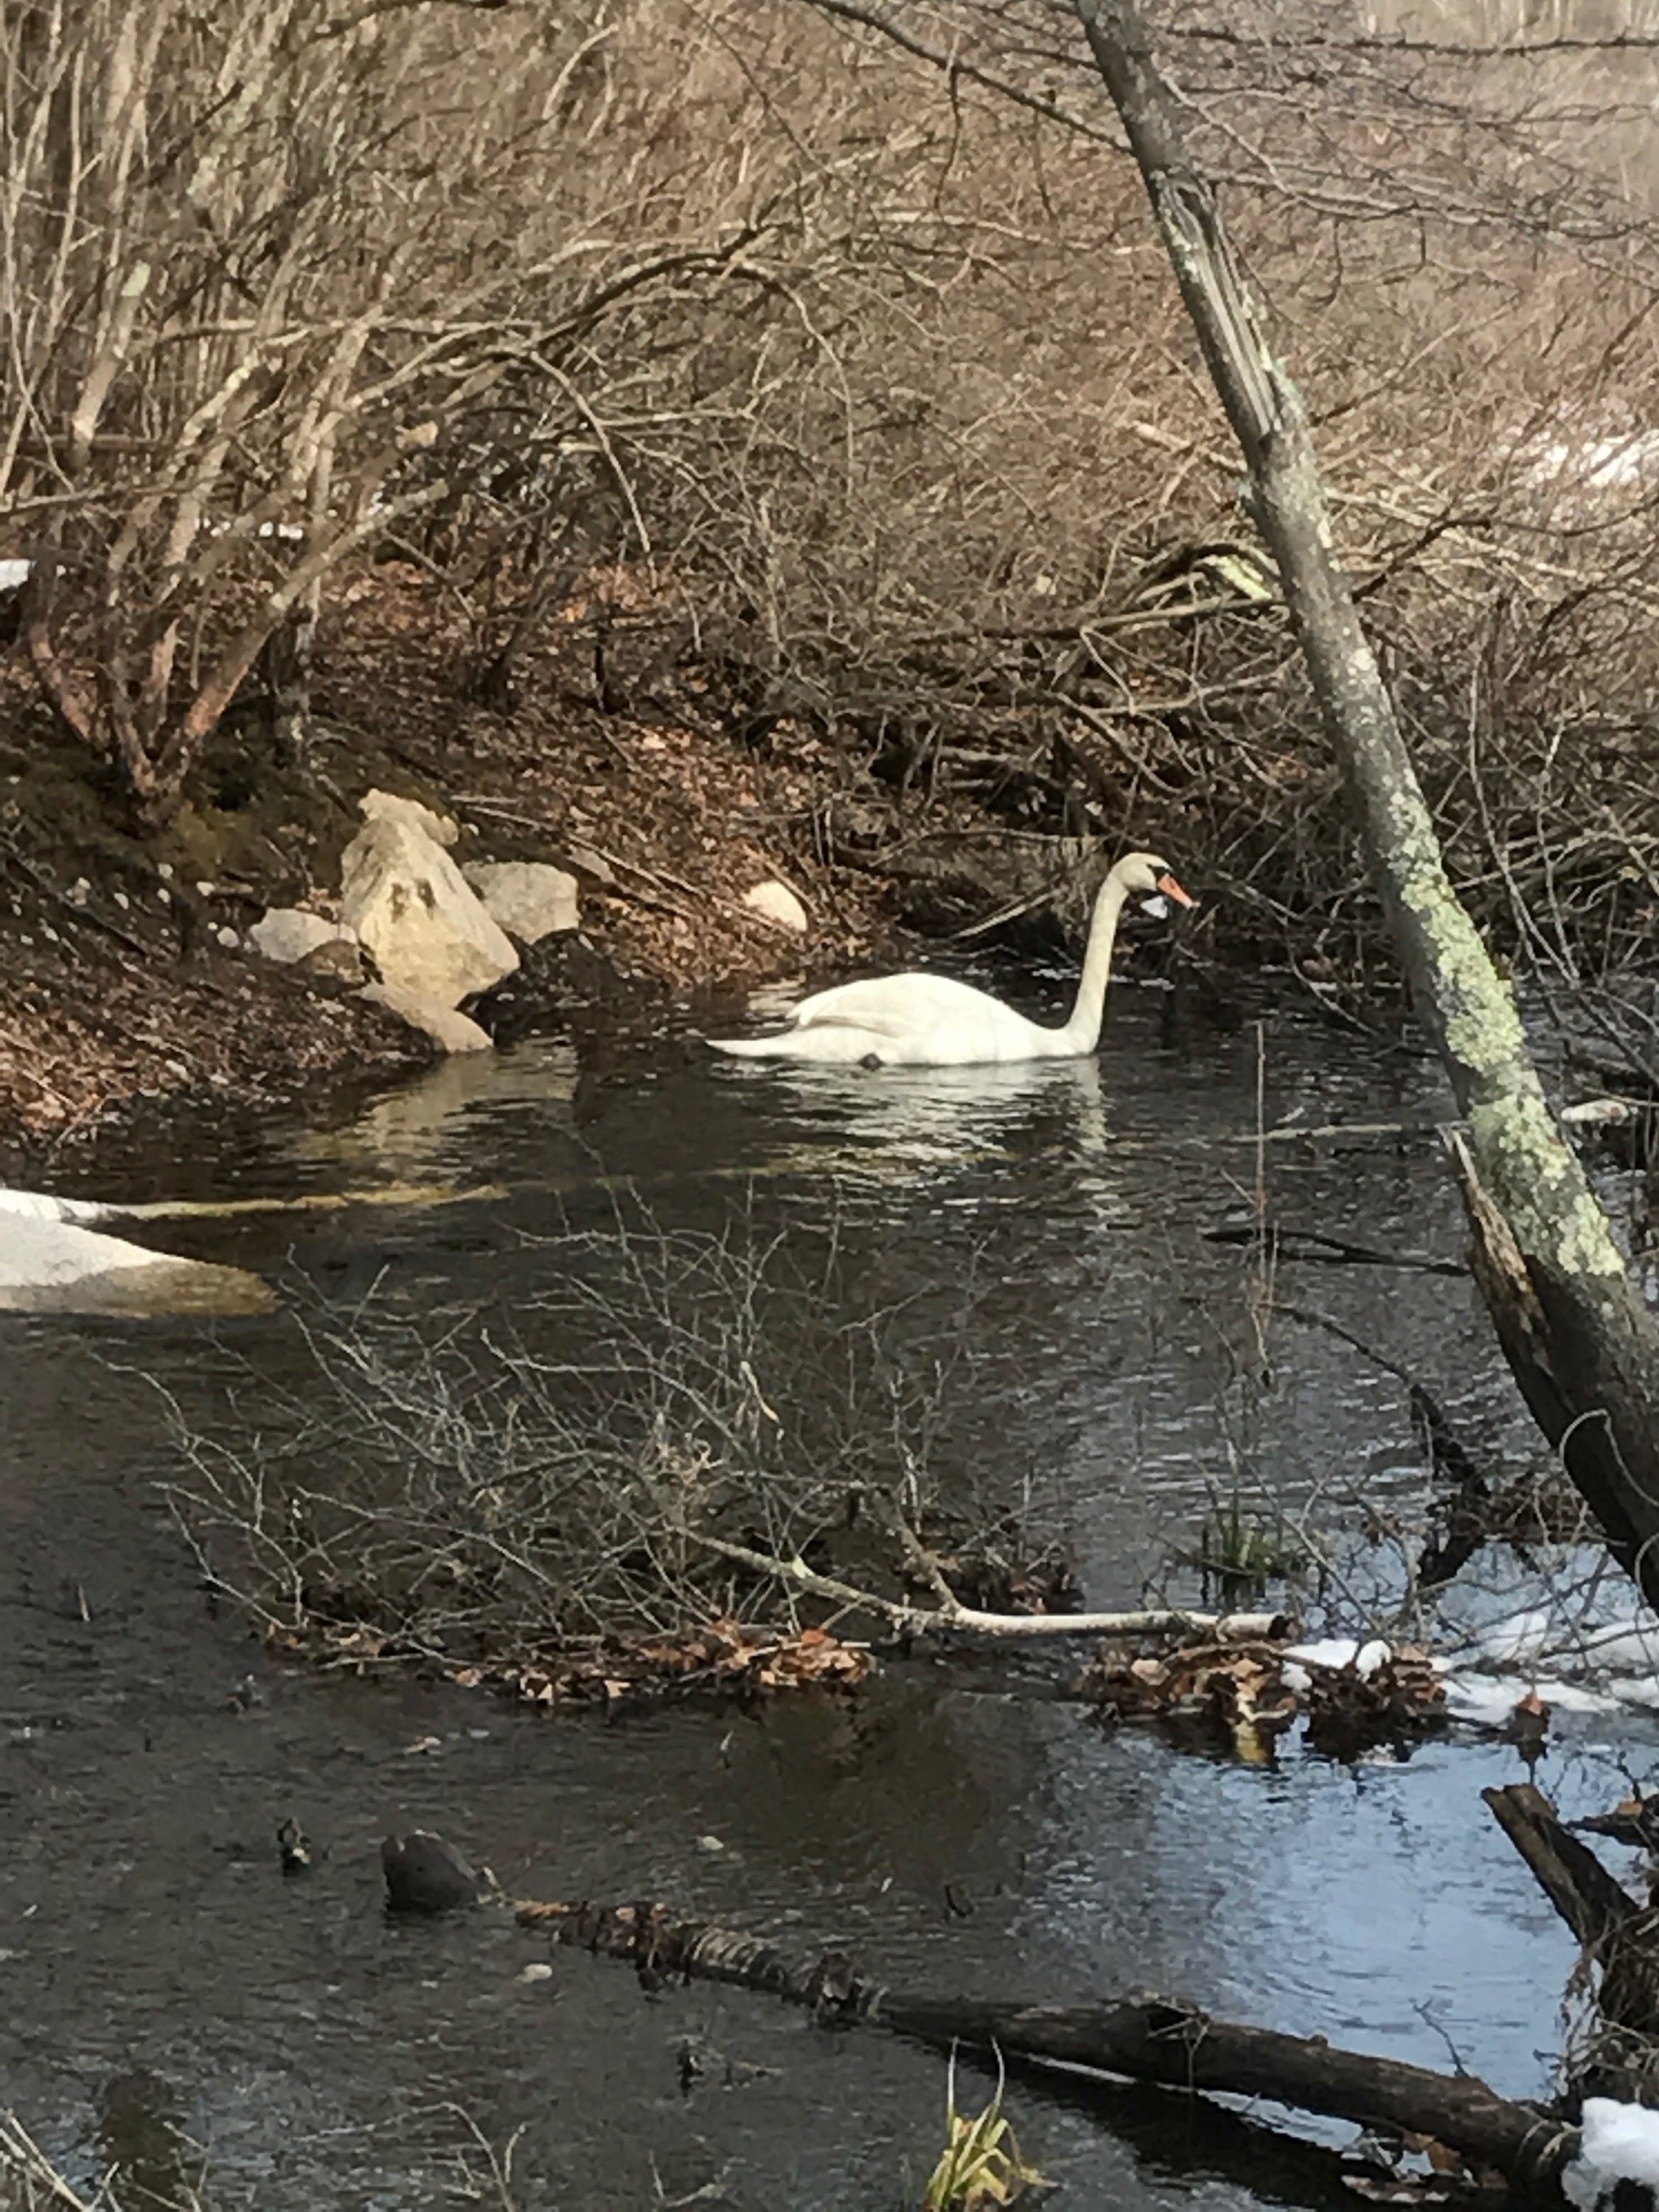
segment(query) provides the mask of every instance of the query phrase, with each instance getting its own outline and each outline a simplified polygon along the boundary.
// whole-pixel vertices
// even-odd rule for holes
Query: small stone
[[[319,981],[333,981],[356,986],[363,982],[368,972],[367,958],[362,947],[355,938],[343,934],[315,945],[292,964],[295,972]]]
[[[322,947],[343,940],[349,945],[356,945],[356,933],[341,923],[300,908],[272,908],[262,915],[249,932],[248,941],[252,948],[264,957],[278,964],[292,964]]]
[[[128,895],[118,889],[113,891],[112,896],[115,904],[124,912],[130,911],[131,902]]]
[[[222,924],[216,927],[214,933],[217,943],[224,949],[230,951],[239,951],[242,949],[242,941],[237,932],[231,927]]]
[[[552,1979],[554,1970],[550,1963],[533,1961],[524,1966],[517,1978],[521,1984],[537,1984]]]
[[[161,861],[156,864],[156,873],[165,882],[170,882],[173,878],[175,872],[172,862]]]
[[[415,1831],[403,1838],[387,1836],[382,1842],[381,1856],[390,1910],[435,1914],[477,1902],[483,1885],[480,1875],[455,1848],[429,1832]]]
[[[794,933],[805,933],[809,927],[806,911],[796,894],[780,880],[773,878],[754,886],[742,895],[742,904],[762,918]]]

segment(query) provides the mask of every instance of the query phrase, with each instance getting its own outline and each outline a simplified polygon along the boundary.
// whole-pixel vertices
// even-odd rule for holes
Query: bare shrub
[[[192,757],[274,635],[314,617],[321,581],[350,556],[444,505],[457,482],[497,482],[505,466],[556,483],[564,529],[580,531],[591,505],[606,539],[620,515],[648,560],[650,535],[601,413],[682,340],[684,301],[730,278],[739,294],[774,276],[741,257],[772,229],[776,175],[750,176],[740,152],[711,163],[690,138],[708,34],[684,26],[659,44],[653,81],[611,58],[636,8],[515,11],[409,4],[339,15],[319,0],[199,14],[116,0],[48,0],[7,16],[0,64],[8,185],[0,200],[0,261],[15,393],[0,434],[0,499],[34,559],[23,618],[33,671],[56,712],[92,744],[115,756],[146,819],[173,807]]]
[[[262,1376],[258,1433],[237,1428],[234,1395],[205,1428],[172,1409],[184,1470],[167,1490],[210,1577],[236,1594],[268,1630],[311,1649],[362,1658],[422,1659],[519,1680],[531,1664],[554,1669],[582,1651],[683,1636],[719,1620],[803,1626],[793,1595],[777,1579],[736,1565],[723,1545],[780,1559],[842,1560],[890,1587],[903,1552],[894,1530],[919,1523],[932,1498],[926,1456],[943,1382],[940,1360],[903,1349],[899,1309],[873,1310],[848,1288],[836,1233],[763,1232],[745,1219],[720,1232],[668,1231],[629,1207],[605,1231],[573,1231],[543,1247],[548,1288],[511,1316],[486,1312],[410,1319],[379,1296],[349,1311],[319,1312],[302,1324],[305,1373],[286,1394]]]
[[[625,705],[611,627],[652,630],[762,745],[780,720],[811,719],[895,788],[902,831],[829,817],[811,830],[836,855],[888,866],[915,830],[984,816],[1048,836],[1101,821],[1127,842],[1176,843],[1259,940],[1285,939],[1312,981],[1364,964],[1372,913],[1283,614],[1238,493],[1237,468],[1067,9],[842,0],[585,0],[576,8],[407,7],[338,15],[322,0],[198,15],[119,0],[38,0],[0,32],[0,256],[15,397],[0,434],[0,509],[36,562],[27,629],[36,673],[60,713],[122,764],[152,817],[173,804],[191,755],[268,643],[299,665],[326,580],[386,543],[426,562],[467,621],[466,690],[510,711],[529,644],[556,613],[591,635],[600,702]],[[1659,906],[1659,781],[1648,774],[1659,360],[1650,312],[1659,267],[1644,130],[1654,65],[1644,16],[1567,29],[1534,9],[1228,9],[1181,0],[1163,27],[1194,134],[1307,382],[1353,569],[1438,808],[1452,870],[1483,921],[1583,977],[1640,957]]]

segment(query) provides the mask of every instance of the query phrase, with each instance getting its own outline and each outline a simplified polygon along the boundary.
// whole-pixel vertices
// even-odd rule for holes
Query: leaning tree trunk
[[[1439,1048],[1470,1130],[1465,1188],[1477,1242],[1477,1272],[1506,1354],[1532,1412],[1650,1604],[1659,1604],[1659,1327],[1632,1285],[1602,1209],[1547,1107],[1512,998],[1448,881],[1430,814],[1334,547],[1329,514],[1301,396],[1263,337],[1261,309],[1236,259],[1209,185],[1188,161],[1176,112],[1132,0],[1075,0],[1093,56],[1121,115],[1214,382],[1249,464],[1255,517],[1275,558],[1331,745],[1340,766],[1419,1013]]]

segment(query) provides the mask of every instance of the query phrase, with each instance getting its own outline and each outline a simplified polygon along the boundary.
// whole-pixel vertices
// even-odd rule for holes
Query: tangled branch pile
[[[944,1368],[898,1343],[899,1310],[872,1312],[848,1292],[836,1237],[763,1236],[741,1219],[721,1232],[673,1231],[622,1213],[605,1231],[572,1231],[544,1248],[549,1287],[515,1311],[410,1320],[381,1301],[305,1325],[303,1372],[276,1402],[263,1376],[258,1434],[237,1428],[234,1395],[205,1426],[173,1413],[184,1468],[168,1494],[208,1575],[285,1647],[349,1664],[425,1662],[467,1682],[500,1681],[538,1701],[685,1678],[773,1684],[856,1677],[863,1662],[802,1609],[787,1581],[751,1564],[808,1559],[891,1587],[930,1498],[923,1467]]]

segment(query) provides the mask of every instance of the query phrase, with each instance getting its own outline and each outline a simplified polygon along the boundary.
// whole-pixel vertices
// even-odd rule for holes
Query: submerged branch
[[[1470,2166],[1493,2169],[1512,2182],[1559,2200],[1559,2176],[1577,2147],[1577,2132],[1534,2106],[1503,2099],[1481,2081],[1335,2048],[1324,2041],[1219,2020],[1183,2002],[1146,1994],[1069,2008],[951,1998],[896,1991],[860,1976],[841,1954],[792,1959],[758,1938],[710,1922],[674,1922],[665,1907],[516,1900],[520,1923],[546,1929],[554,1942],[629,1960],[653,1989],[671,1979],[708,1979],[746,1987],[811,2008],[826,2020],[882,2027],[945,2050],[963,2044],[1010,2059],[1131,2077],[1176,2089],[1264,2098],[1292,2108],[1431,2137],[1460,2153]]]

